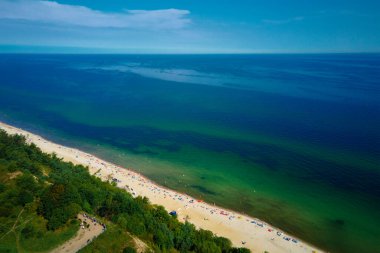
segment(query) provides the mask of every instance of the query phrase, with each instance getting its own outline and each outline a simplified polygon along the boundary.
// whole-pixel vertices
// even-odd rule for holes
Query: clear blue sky
[[[355,0],[336,1],[332,0],[265,0],[261,1],[249,0],[88,0],[62,0],[50,1],[28,0],[0,0],[0,52],[55,52],[142,53],[257,53],[354,52],[380,52],[380,0]]]

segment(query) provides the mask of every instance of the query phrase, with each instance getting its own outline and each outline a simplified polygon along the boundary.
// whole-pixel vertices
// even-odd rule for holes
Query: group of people
[[[84,222],[83,220],[81,224],[82,229],[85,229],[85,223],[87,223],[87,219],[88,219],[92,222],[93,222],[94,225],[98,224],[102,226],[104,232],[106,229],[106,224],[103,223],[98,221],[95,217],[92,217],[88,215],[85,213],[83,213],[83,215],[85,218]]]
[[[202,201],[198,201],[191,197],[185,194],[181,194],[157,185],[153,182],[130,169],[126,170],[116,165],[104,162],[89,154],[85,154],[88,158],[87,165],[95,167],[99,170],[93,175],[100,177],[107,178],[118,184],[123,182],[121,180],[113,176],[114,175],[120,174],[124,176],[128,179],[136,182],[138,186],[144,187],[154,194],[154,196],[159,195],[163,195],[164,198],[169,198],[182,203],[184,208],[187,209],[192,206],[197,206],[213,215],[218,214],[227,218],[231,221],[235,219],[242,219],[242,216],[227,211],[217,207],[210,206]],[[268,232],[275,231],[270,226],[261,221],[246,218],[246,221],[261,228],[268,227]],[[139,195],[137,191],[129,185],[127,183],[123,188],[135,197]],[[294,243],[298,243],[297,239],[286,236],[282,236],[283,232],[277,231],[277,236],[282,237],[286,241],[290,241]],[[85,217],[87,217],[94,222],[98,221],[94,218],[84,214]],[[105,224],[99,224],[103,226],[104,231],[106,228]],[[106,173],[102,175],[103,169],[105,169]],[[271,241],[276,238],[271,237]],[[210,219],[204,218],[205,221]],[[80,151],[76,151],[79,155]],[[246,243],[244,240],[242,244]]]
[[[177,193],[158,186],[151,181],[143,177],[136,173],[132,172],[128,172],[122,171],[125,173],[134,181],[138,181],[138,185],[146,188],[155,194],[163,194],[164,198],[170,198],[176,201],[183,203],[183,207],[187,209],[192,205],[196,205],[212,214],[219,214],[226,217],[230,220],[239,219],[243,219],[243,217],[239,215],[236,215],[225,210],[215,207],[210,206],[202,201],[197,201],[189,196]],[[269,232],[273,232],[274,230],[273,228],[261,221],[246,218],[246,221],[251,223],[257,226],[262,228],[267,227]],[[281,237],[286,241],[290,241],[294,243],[298,243],[297,239],[286,236]],[[137,195],[133,188],[127,185],[124,188],[134,196]],[[283,233],[277,230],[277,234],[280,238],[283,234]],[[272,240],[276,239],[273,236],[271,239]],[[208,220],[208,218],[204,218],[204,220]],[[245,244],[245,242],[241,244]],[[176,210],[179,211],[180,209]]]
[[[125,169],[113,164],[105,162],[89,154],[83,153],[87,158],[86,162],[91,167],[98,169],[94,174],[94,175],[106,180],[110,180],[118,184],[125,182],[113,176],[116,175],[122,175],[129,181],[123,188],[135,197],[142,194],[133,189],[130,183],[135,182],[139,186],[144,188],[152,192],[154,197],[161,195],[164,199],[169,198],[181,203],[185,209],[197,206],[213,215],[219,214],[221,217],[225,216],[228,220],[232,221],[236,219],[243,219],[244,217],[214,206],[210,206],[209,204],[197,200],[185,194],[181,194],[157,185],[155,183],[130,169]],[[254,225],[262,228],[267,227],[269,232],[275,231],[273,228],[261,221],[252,219],[245,217],[246,221],[251,223]],[[284,240],[299,243],[296,239],[286,236],[282,236],[283,232],[277,231],[277,236],[282,237]],[[94,222],[98,221],[94,218],[84,214],[85,217],[87,217]],[[80,152],[82,151],[75,150],[69,150],[76,152],[77,159]],[[105,224],[101,224],[104,231],[106,228]],[[210,219],[204,218],[205,222]],[[271,241],[276,238],[271,237]],[[241,244],[245,244],[245,242]]]

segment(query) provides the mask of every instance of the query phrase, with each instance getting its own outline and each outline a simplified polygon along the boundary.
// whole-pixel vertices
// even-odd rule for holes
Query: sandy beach
[[[173,211],[177,212],[179,221],[183,221],[187,220],[199,228],[210,230],[216,234],[230,239],[234,246],[249,248],[253,252],[264,252],[275,253],[290,252],[294,253],[303,252],[324,252],[258,219],[254,218],[229,210],[200,201],[185,194],[174,191],[161,186],[134,171],[133,168],[123,168],[76,149],[53,143],[39,136],[23,130],[0,122],[0,128],[11,134],[17,134],[24,135],[29,143],[33,143],[39,147],[43,151],[49,153],[56,153],[56,155],[66,161],[70,161],[76,164],[81,164],[89,167],[89,172],[105,181],[115,181],[119,187],[129,192],[134,196],[146,196],[152,203],[164,206],[168,212]]]

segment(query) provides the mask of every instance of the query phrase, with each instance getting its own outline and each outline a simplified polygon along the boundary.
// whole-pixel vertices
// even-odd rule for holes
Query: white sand
[[[260,220],[225,209],[202,202],[200,202],[185,194],[176,192],[160,186],[130,169],[123,168],[76,149],[59,145],[46,140],[39,136],[0,122],[0,128],[11,134],[18,134],[26,136],[28,143],[32,142],[39,147],[43,151],[49,153],[55,152],[59,157],[66,161],[70,161],[76,164],[81,164],[89,167],[89,172],[104,180],[117,179],[117,186],[130,192],[134,196],[143,196],[148,197],[151,203],[164,206],[169,211],[177,211],[179,220],[183,221],[187,218],[189,222],[193,223],[196,227],[209,230],[216,234],[230,239],[234,246],[250,248],[252,252],[264,252],[275,253],[290,252],[294,253],[303,252],[324,252],[292,236],[288,235],[282,231]]]

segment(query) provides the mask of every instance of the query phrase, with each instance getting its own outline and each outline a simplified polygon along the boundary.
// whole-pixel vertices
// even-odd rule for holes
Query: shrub
[[[125,248],[123,251],[123,253],[136,253],[137,251],[133,248],[129,246],[130,247]]]

